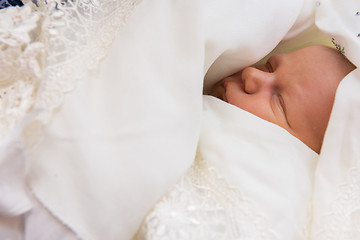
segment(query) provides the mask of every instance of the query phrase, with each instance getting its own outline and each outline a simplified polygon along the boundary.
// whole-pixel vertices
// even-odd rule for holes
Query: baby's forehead
[[[315,46],[311,46],[300,49],[293,52],[289,53],[291,55],[295,55],[293,59],[294,61],[303,59],[304,61],[316,66],[321,66],[329,68],[333,67],[329,65],[337,65],[339,66],[333,70],[338,70],[342,69],[345,65],[351,64],[346,58],[343,54],[336,49],[327,46],[323,46],[317,45]]]
[[[291,74],[290,78],[299,78],[304,80],[309,79],[314,83],[318,81],[325,84],[330,81],[335,81],[338,85],[342,79],[350,72],[355,69],[354,65],[336,49],[325,46],[310,46],[283,55],[283,61],[280,62],[281,69],[286,73]],[[277,55],[273,55],[269,60],[273,59],[277,59]]]

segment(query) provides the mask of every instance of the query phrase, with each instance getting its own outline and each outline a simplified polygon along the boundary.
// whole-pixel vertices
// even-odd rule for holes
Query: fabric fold
[[[130,239],[135,233],[143,218],[151,208],[187,170],[194,160],[201,122],[201,105],[203,58],[203,40],[200,1],[142,1],[136,8],[120,32],[111,32],[114,22],[100,15],[105,33],[101,36],[110,49],[102,49],[108,53],[99,68],[85,73],[75,86],[66,77],[71,76],[72,70],[76,65],[63,69],[56,64],[50,74],[60,74],[62,82],[44,80],[44,93],[41,98],[41,102],[46,104],[61,103],[52,120],[44,129],[44,138],[38,146],[28,152],[28,178],[31,188],[41,203],[55,216],[82,238],[87,239]],[[121,9],[107,9],[114,1],[101,1],[101,12],[108,10],[121,11]],[[58,94],[58,86],[68,86],[66,95]],[[93,53],[91,48],[84,50],[87,57]],[[104,44],[90,38],[90,44]],[[82,70],[91,66],[89,57],[87,66],[82,66]],[[75,11],[69,0],[69,11]],[[80,69],[74,69],[77,77]],[[70,55],[77,52],[65,51]],[[93,22],[88,21],[90,29]],[[62,102],[57,97],[64,97]],[[63,41],[69,40],[64,36]],[[71,30],[77,27],[72,25]]]
[[[31,111],[19,122],[18,122],[13,130],[1,141],[0,146],[0,215],[4,217],[12,217],[21,215],[28,211],[32,208],[32,202],[26,180],[26,163],[25,150],[26,148],[24,139],[22,134],[27,125],[39,114],[39,111]]]
[[[309,223],[309,209],[311,205],[315,169],[318,159],[318,155],[298,139],[279,126],[261,119],[256,116],[237,107],[229,104],[211,96],[205,96],[203,124],[199,146],[200,155],[218,170],[220,174],[226,178],[230,185],[236,187],[243,192],[244,196],[252,201],[258,210],[267,220],[270,228],[276,235],[276,239],[297,239],[301,240],[306,238],[306,229]]]
[[[334,239],[358,240],[360,236],[360,149],[360,110],[360,70],[356,69],[342,80],[338,87],[332,111],[324,139],[316,172],[314,191],[313,222],[311,231],[313,240]],[[317,1],[316,24],[332,41],[335,47],[357,67],[360,67],[360,41],[359,37],[360,21],[360,3],[355,0],[344,2],[337,0]]]

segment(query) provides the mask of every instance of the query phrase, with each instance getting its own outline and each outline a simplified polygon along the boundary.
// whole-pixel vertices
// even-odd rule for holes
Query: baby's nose
[[[272,89],[274,81],[274,76],[273,78],[272,73],[266,72],[256,68],[252,67],[248,67],[243,70],[242,74],[242,78],[244,82],[244,91],[249,94],[254,94],[260,91],[266,90],[268,89]]]

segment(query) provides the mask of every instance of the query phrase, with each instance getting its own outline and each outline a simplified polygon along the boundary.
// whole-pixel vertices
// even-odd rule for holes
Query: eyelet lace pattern
[[[139,4],[140,0],[108,0],[104,1],[94,0],[39,0],[34,4],[28,0],[23,7],[8,7],[0,11],[0,69],[2,73],[0,77],[0,139],[28,112],[32,109],[38,109],[43,110],[36,119],[26,130],[25,135],[32,139],[27,139],[31,145],[38,142],[36,131],[49,121],[55,109],[61,105],[64,95],[73,90],[78,80],[83,78],[90,73],[96,73],[102,60],[107,54],[108,49],[134,9]]]
[[[234,239],[241,240],[246,239],[259,240],[264,239],[268,240],[277,239],[274,233],[270,230],[266,219],[258,213],[252,202],[248,199],[236,188],[229,186],[225,179],[220,176],[213,167],[209,165],[206,161],[198,157],[193,165],[179,182],[175,186],[154,208],[147,216],[134,239],[159,240],[165,239],[169,240],[194,239],[212,239],[217,240],[224,239],[229,240]]]

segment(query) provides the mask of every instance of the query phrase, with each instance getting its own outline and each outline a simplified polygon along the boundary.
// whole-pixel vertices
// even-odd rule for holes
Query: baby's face
[[[316,152],[319,153],[332,108],[337,87],[342,79],[355,68],[344,57],[334,50],[327,47],[319,46],[312,46],[287,54],[275,55],[271,57],[265,65],[254,67],[248,67],[222,80],[216,84],[211,91],[210,94],[257,116],[280,126],[299,139]]]

